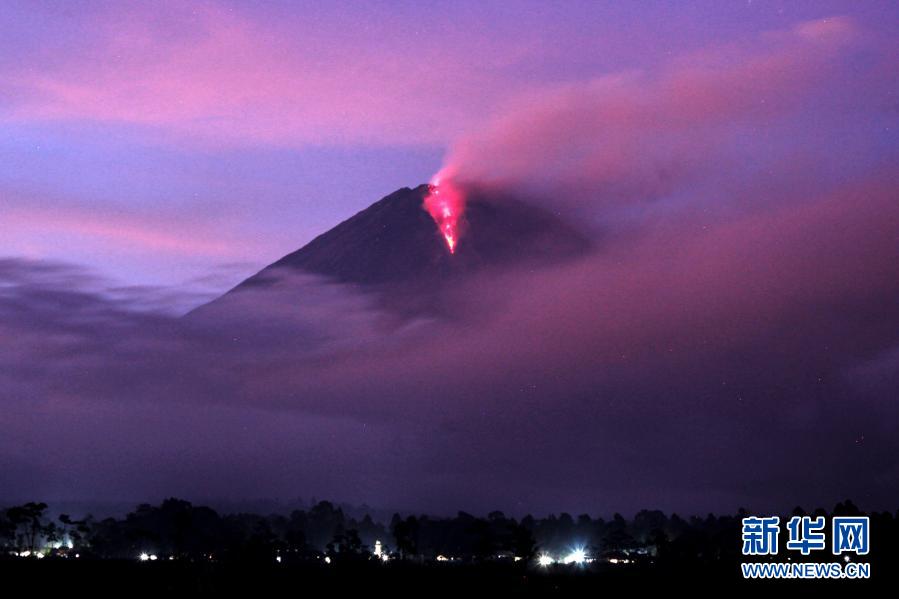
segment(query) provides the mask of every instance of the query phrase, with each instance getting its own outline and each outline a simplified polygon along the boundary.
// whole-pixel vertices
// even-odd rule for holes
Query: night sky
[[[896,509],[899,487],[899,4],[888,2],[749,2],[724,3],[474,2],[258,3],[3,2],[0,20],[0,499],[153,501],[171,494],[193,500],[316,497],[399,510],[628,513],[651,507],[687,513],[826,507],[848,497],[865,509]],[[185,328],[182,316],[399,187],[416,187],[444,168],[462,185],[500,191],[547,209],[592,240],[590,255],[546,268],[516,268],[463,279],[444,292],[454,317],[389,318],[357,288],[297,275],[281,294],[247,293],[232,321]],[[258,317],[235,328],[246,312]]]

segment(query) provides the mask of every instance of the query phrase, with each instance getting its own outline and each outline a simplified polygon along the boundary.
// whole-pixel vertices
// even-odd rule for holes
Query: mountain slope
[[[442,283],[487,268],[502,268],[524,264],[538,265],[563,261],[584,253],[590,245],[585,237],[546,211],[515,200],[477,197],[469,197],[462,225],[462,234],[456,253],[450,254],[431,217],[421,206],[429,186],[421,185],[413,189],[405,188],[396,191],[314,239],[298,250],[285,256],[243,282],[220,298],[193,312],[207,312],[224,298],[248,289],[259,289],[277,280],[276,273],[292,272],[313,274],[366,291],[379,292],[383,297],[405,298],[402,302],[394,301],[395,307],[409,308],[408,298]]]

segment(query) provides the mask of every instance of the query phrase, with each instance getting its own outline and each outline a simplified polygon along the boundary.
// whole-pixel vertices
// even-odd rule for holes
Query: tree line
[[[64,513],[51,520],[46,503],[31,502],[0,510],[0,546],[4,547],[3,556],[78,557],[84,559],[170,559],[196,561],[281,562],[323,560],[330,562],[357,562],[374,560],[483,562],[497,559],[532,564],[538,555],[551,555],[558,559],[578,548],[593,558],[659,564],[729,564],[739,562],[741,519],[749,514],[743,509],[732,515],[683,518],[657,510],[642,510],[630,519],[617,514],[608,519],[565,514],[515,519],[495,510],[483,518],[462,512],[450,518],[395,514],[389,523],[378,522],[369,515],[354,518],[327,500],[306,509],[293,510],[289,515],[240,513],[220,514],[211,508],[172,498],[158,505],[142,504],[122,518],[74,518]],[[899,538],[899,513],[871,512],[872,561],[895,559]],[[863,515],[851,501],[839,503],[830,514],[820,508],[808,513],[797,506],[790,515]],[[373,555],[377,546],[382,555]]]

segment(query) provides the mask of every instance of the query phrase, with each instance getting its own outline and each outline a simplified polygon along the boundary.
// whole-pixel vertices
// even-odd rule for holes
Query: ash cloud
[[[784,199],[776,195],[789,188],[794,200],[803,195],[813,196],[871,168],[883,168],[895,164],[896,146],[890,132],[896,125],[895,41],[879,38],[846,17],[834,17],[675,57],[657,68],[614,73],[581,82],[549,87],[511,102],[506,115],[455,141],[443,167],[454,179],[473,187],[498,188],[552,207],[582,223],[598,227],[661,217],[672,211],[692,211],[729,216],[732,210],[754,210]]]

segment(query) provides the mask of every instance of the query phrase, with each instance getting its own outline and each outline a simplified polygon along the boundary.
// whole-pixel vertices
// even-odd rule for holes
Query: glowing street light
[[[543,567],[548,567],[554,563],[554,559],[549,555],[544,553],[538,557],[538,564]]]

